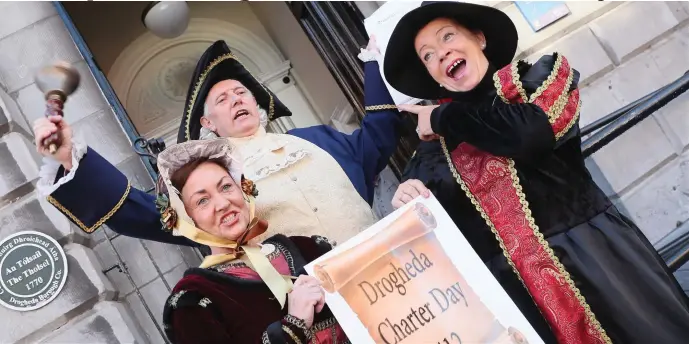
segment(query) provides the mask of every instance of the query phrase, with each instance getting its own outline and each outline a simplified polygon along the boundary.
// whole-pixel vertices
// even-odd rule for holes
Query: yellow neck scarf
[[[291,276],[284,276],[280,274],[260,250],[260,248],[245,244],[251,239],[265,232],[267,228],[267,223],[254,217],[255,211],[255,206],[252,198],[248,199],[252,221],[243,235],[238,241],[234,241],[222,238],[212,235],[197,228],[192,224],[182,219],[177,221],[176,230],[183,236],[195,242],[212,247],[219,247],[233,249],[232,253],[210,255],[205,258],[200,267],[205,268],[237,259],[240,259],[251,268],[256,271],[263,281],[269,288],[280,304],[283,309],[286,301],[287,293],[292,290],[293,285]]]

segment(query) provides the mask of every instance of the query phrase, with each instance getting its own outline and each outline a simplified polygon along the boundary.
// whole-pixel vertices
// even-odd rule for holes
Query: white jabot
[[[268,232],[257,239],[261,240],[278,233],[288,236],[305,236],[320,235],[338,243],[345,241],[372,225],[377,219],[369,204],[360,196],[347,176],[335,159],[319,147],[307,141],[292,135],[267,133],[261,126],[256,134],[243,138],[227,138],[237,146],[244,160],[244,175],[256,183],[259,194],[256,198],[256,210],[258,216],[269,222]]]

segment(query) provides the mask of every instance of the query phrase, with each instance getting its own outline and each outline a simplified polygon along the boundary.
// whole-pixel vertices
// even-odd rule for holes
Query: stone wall
[[[199,257],[189,249],[117,236],[106,228],[99,229],[91,236],[86,235],[43,199],[38,198],[35,189],[41,158],[36,152],[31,133],[32,122],[44,114],[45,107],[42,95],[33,82],[33,74],[38,68],[59,60],[70,62],[80,71],[82,78],[80,87],[65,104],[65,116],[79,136],[127,175],[135,187],[147,189],[153,186],[152,181],[127,138],[51,2],[2,2],[0,6],[0,239],[22,230],[36,230],[47,234],[58,240],[66,252],[69,271],[66,284],[57,298],[41,309],[22,313],[0,307],[0,343],[56,342],[68,343],[165,343],[164,336],[160,333],[163,304],[172,286],[180,279],[185,268],[200,263]],[[116,265],[129,271],[130,279]],[[152,318],[145,308],[151,309]]]
[[[66,104],[66,117],[80,136],[127,175],[136,187],[148,189],[152,182],[130,144],[52,5],[47,2],[0,2],[0,238],[27,228],[44,232],[59,241],[67,253],[70,273],[61,294],[50,304],[36,311],[21,313],[0,307],[0,342],[139,343],[165,343],[160,331],[163,302],[186,268],[198,264],[199,258],[192,250],[117,236],[105,227],[90,236],[85,235],[45,201],[36,197],[35,188],[40,160],[31,142],[31,122],[43,114],[42,96],[32,81],[33,70],[57,60],[65,60],[75,64],[82,74],[82,86]],[[562,52],[582,74],[582,126],[670,82],[689,69],[689,7],[688,3],[660,2],[610,3],[604,2],[569,2],[572,15],[535,34],[511,2],[493,2],[495,6],[510,14],[517,24],[520,34],[519,56],[532,59],[555,50]],[[674,101],[594,155],[587,163],[599,184],[642,229],[653,242],[689,223],[689,93]],[[689,271],[683,270],[677,276],[689,286]],[[117,266],[130,272],[125,274]]]
[[[573,14],[539,33],[532,31],[514,5],[503,7],[516,23],[520,34],[519,57],[525,57],[532,63],[543,54],[557,51],[567,56],[572,66],[581,72],[582,97],[581,126],[588,124],[677,79],[689,70],[689,4],[685,2],[636,2],[618,3],[596,2],[567,2]],[[634,127],[589,158],[587,164],[597,182],[623,211],[639,226],[651,242],[655,243],[675,230],[686,230],[689,218],[689,93],[685,93]],[[686,291],[689,291],[689,266],[676,273]]]

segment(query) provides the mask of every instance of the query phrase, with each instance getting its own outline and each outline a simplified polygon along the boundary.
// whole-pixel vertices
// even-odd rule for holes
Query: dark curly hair
[[[181,192],[187,181],[192,172],[198,168],[201,164],[208,162],[216,164],[224,169],[226,168],[222,159],[220,158],[212,158],[202,157],[191,161],[187,163],[177,170],[171,175],[170,180],[174,188]]]

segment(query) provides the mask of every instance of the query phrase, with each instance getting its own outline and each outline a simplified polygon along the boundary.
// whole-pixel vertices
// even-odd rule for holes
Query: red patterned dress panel
[[[513,69],[517,66],[509,65],[496,72],[501,88],[500,90],[503,97],[503,100],[509,103],[522,103],[525,101],[520,94],[519,89],[514,81],[512,75]]]
[[[567,90],[571,85],[572,80],[568,78],[572,71],[566,59],[562,58],[562,62],[554,75],[555,77],[551,84],[547,87],[537,96],[530,102],[538,106],[547,113],[549,113],[554,104],[559,100],[561,96],[566,97],[567,95]],[[546,80],[547,83],[550,80]]]

